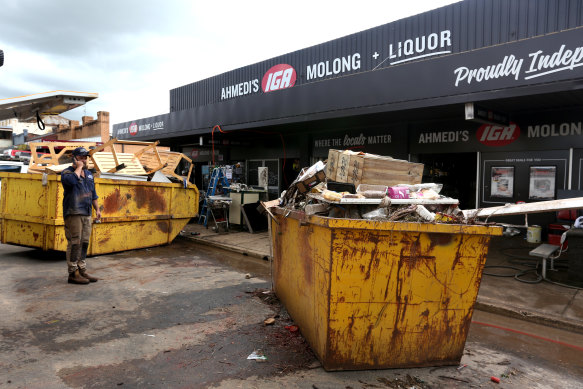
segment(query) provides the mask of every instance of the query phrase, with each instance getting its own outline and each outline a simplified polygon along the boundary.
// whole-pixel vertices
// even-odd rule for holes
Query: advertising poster
[[[553,166],[549,167],[530,167],[529,199],[554,199],[555,195],[556,167]]]
[[[509,198],[513,197],[514,171],[514,167],[491,167],[491,191],[490,196],[495,197]]]

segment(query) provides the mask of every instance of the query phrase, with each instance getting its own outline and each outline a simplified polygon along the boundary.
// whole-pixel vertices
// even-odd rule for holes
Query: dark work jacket
[[[79,215],[90,216],[92,213],[92,201],[98,199],[95,189],[94,179],[93,176],[89,170],[84,169],[85,178],[79,177],[74,173],[75,169],[71,166],[63,171],[61,174],[61,182],[64,188],[63,209],[63,216],[65,217],[69,215]]]

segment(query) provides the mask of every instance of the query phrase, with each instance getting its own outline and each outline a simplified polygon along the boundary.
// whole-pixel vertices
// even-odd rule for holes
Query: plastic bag
[[[433,183],[422,183],[420,184],[400,184],[397,186],[401,186],[408,187],[410,192],[415,192],[419,191],[423,189],[431,189],[437,193],[439,194],[443,187],[443,184]]]
[[[409,194],[409,198],[424,199],[432,200],[439,199],[440,195],[434,190],[430,188],[424,188],[417,191],[411,192]]]
[[[388,217],[388,212],[387,208],[378,208],[374,210],[364,214],[362,216],[363,219],[372,220],[383,219]]]

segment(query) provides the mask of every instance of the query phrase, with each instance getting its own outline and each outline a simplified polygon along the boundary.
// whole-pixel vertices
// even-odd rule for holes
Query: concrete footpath
[[[583,290],[570,288],[546,281],[535,283],[522,282],[514,278],[514,274],[537,264],[537,258],[528,256],[528,252],[538,245],[528,243],[520,236],[514,237],[496,237],[492,239],[475,309],[508,316],[567,330],[583,333]],[[270,249],[270,241],[267,231],[252,234],[237,228],[232,228],[227,232],[218,233],[199,224],[192,223],[187,225],[181,235],[198,243],[212,246],[257,258],[261,260],[269,260],[271,256]],[[524,281],[535,281],[534,272],[531,272],[520,278]],[[560,274],[548,271],[549,278]]]

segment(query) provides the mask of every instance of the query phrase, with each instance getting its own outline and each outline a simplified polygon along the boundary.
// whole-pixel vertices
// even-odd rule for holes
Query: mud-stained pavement
[[[285,328],[293,323],[270,290],[270,267],[268,262],[197,245],[180,237],[172,245],[90,258],[89,269],[102,280],[95,284],[78,286],[66,283],[66,265],[62,255],[0,244],[0,325],[0,388],[108,388],[113,387],[196,388],[200,387],[241,388],[329,388],[490,387],[490,376],[501,377],[505,387],[552,387],[560,382],[560,387],[579,387],[578,369],[560,373],[544,362],[536,363],[530,357],[508,352],[502,347],[487,347],[488,337],[472,327],[462,362],[468,366],[460,370],[453,367],[327,373],[322,369],[301,334]],[[264,362],[246,359],[255,350],[261,350],[268,359]],[[264,319],[275,317],[275,324],[266,326]]]

